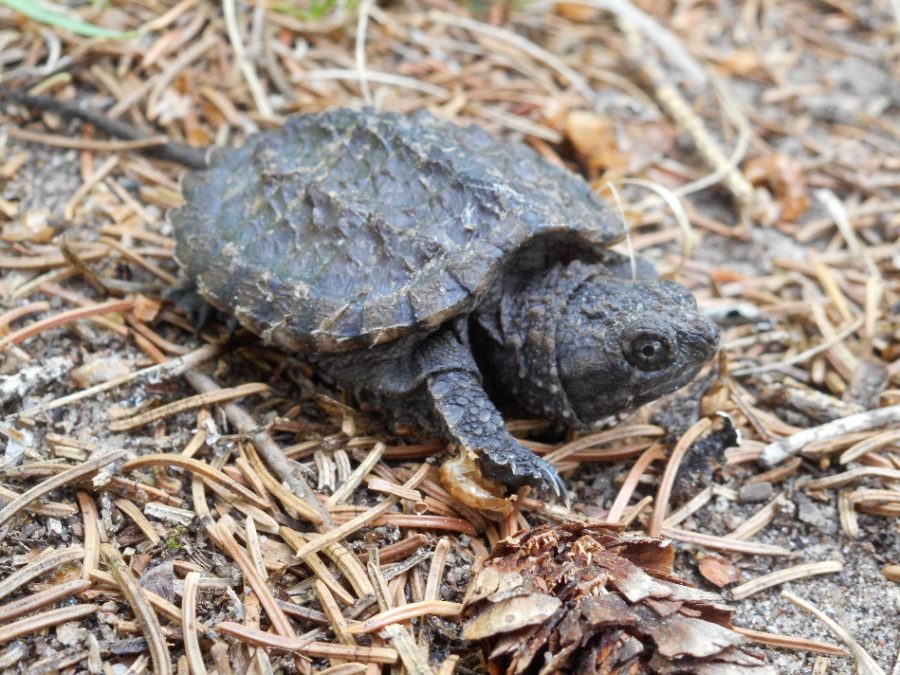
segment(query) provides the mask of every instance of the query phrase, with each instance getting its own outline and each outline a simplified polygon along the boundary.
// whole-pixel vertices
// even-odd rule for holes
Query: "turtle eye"
[[[663,335],[645,331],[637,334],[625,347],[624,354],[628,362],[641,370],[650,371],[660,370],[669,364],[670,360],[671,350],[669,339]]]

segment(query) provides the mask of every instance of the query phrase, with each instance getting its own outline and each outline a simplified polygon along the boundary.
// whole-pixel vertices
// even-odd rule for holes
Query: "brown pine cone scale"
[[[490,673],[523,674],[577,673],[581,675],[625,675],[695,673],[699,675],[775,675],[776,671],[731,626],[731,610],[720,602],[719,596],[693,587],[673,574],[674,548],[670,542],[655,538],[625,536],[617,526],[568,523],[554,527],[544,525],[499,543],[473,581],[464,600],[464,616],[470,618],[463,631],[466,638],[486,643]]]

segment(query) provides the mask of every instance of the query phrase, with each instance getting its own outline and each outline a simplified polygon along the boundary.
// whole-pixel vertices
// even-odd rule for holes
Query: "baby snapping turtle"
[[[477,454],[484,477],[513,489],[526,485],[562,497],[565,489],[555,469],[522,446],[507,432],[495,402],[512,403],[528,413],[579,426],[657,398],[688,383],[716,350],[719,330],[699,313],[690,291],[675,282],[657,280],[651,265],[640,260],[636,279],[627,259],[606,249],[624,237],[624,227],[581,178],[549,163],[522,144],[498,140],[477,127],[459,127],[422,112],[409,116],[344,109],[291,118],[281,130],[252,136],[241,149],[213,149],[207,170],[186,173],[183,182],[185,205],[170,214],[177,238],[176,257],[206,300],[235,315],[242,325],[274,344],[303,352],[328,378],[351,389],[359,399],[415,420],[439,425],[452,440]]]

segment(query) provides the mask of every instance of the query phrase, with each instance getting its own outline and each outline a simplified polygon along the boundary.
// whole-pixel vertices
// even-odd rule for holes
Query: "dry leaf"
[[[571,110],[565,119],[565,135],[590,170],[600,172],[611,169],[626,169],[629,164],[629,159],[620,149],[616,129],[612,122],[591,112],[582,110]]]
[[[805,176],[796,161],[791,157],[782,153],[776,153],[763,157],[758,157],[749,161],[744,169],[745,176],[754,185],[765,184],[771,188],[780,207],[779,218],[782,222],[794,222],[808,210],[810,204]]]

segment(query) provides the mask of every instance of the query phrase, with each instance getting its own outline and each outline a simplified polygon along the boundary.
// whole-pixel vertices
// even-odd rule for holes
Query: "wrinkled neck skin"
[[[534,276],[507,275],[490,291],[472,318],[472,347],[486,386],[493,398],[499,402],[512,403],[527,413],[570,424],[582,425],[587,421],[577,419],[562,388],[556,358],[557,329],[569,303],[575,296],[579,288],[598,272],[594,266],[560,263]]]

